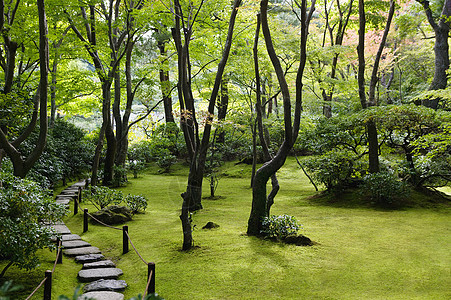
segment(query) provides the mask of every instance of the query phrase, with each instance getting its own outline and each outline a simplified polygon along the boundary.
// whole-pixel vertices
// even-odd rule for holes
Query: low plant
[[[382,171],[377,173],[369,174],[364,177],[364,182],[362,188],[363,193],[370,199],[370,201],[378,206],[383,207],[392,208],[402,206],[407,198],[409,193],[408,187],[406,183],[398,179],[394,174],[387,172]]]
[[[114,190],[107,187],[101,186],[91,186],[90,188],[83,190],[82,195],[83,199],[92,203],[99,210],[104,208],[110,205],[113,205],[121,203],[123,199],[123,195],[121,191]]]
[[[302,225],[298,223],[295,217],[284,214],[279,216],[273,215],[264,218],[263,223],[262,221],[263,229],[261,232],[263,234],[267,237],[272,238],[283,239],[290,235],[297,235],[298,230],[302,228]]]
[[[128,194],[124,199],[125,205],[131,210],[133,214],[135,214],[139,212],[143,212],[146,210],[147,206],[147,199],[142,195],[132,195]]]

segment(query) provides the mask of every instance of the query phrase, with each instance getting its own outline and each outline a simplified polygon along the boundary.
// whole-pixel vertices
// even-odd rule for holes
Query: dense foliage
[[[44,190],[37,184],[30,181],[17,178],[9,174],[0,173],[0,260],[6,260],[20,268],[28,270],[37,266],[40,260],[36,255],[36,250],[44,248],[49,248],[53,249],[55,246],[51,239],[55,236],[55,231],[47,225],[53,223],[60,221],[66,212],[64,205],[58,204],[48,195],[48,191]]]

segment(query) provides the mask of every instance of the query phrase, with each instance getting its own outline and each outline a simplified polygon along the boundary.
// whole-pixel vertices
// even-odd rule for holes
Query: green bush
[[[409,192],[408,187],[406,183],[401,181],[395,176],[389,172],[377,172],[379,173],[369,174],[364,177],[364,183],[362,187],[363,193],[369,198],[371,202],[378,206],[388,208],[393,208],[402,206],[405,202],[408,197]]]
[[[19,268],[29,270],[36,267],[40,262],[36,254],[37,249],[49,248],[53,249],[56,245],[51,241],[51,237],[55,235],[54,229],[45,224],[59,222],[66,213],[65,205],[58,204],[50,197],[48,196],[48,192],[36,183],[30,181],[17,178],[10,174],[0,173],[0,260],[6,260],[10,262],[3,271],[5,271],[11,265],[15,265]]]
[[[269,217],[265,217],[262,223],[263,227],[261,233],[270,238],[282,239],[290,235],[296,235],[299,229],[303,226],[299,224],[294,216],[285,215],[278,215],[280,216],[272,215]]]
[[[124,202],[127,207],[131,210],[133,214],[140,212],[144,212],[146,210],[148,203],[147,204],[147,199],[142,195],[132,195],[128,194],[124,199]]]
[[[367,171],[366,162],[359,158],[352,151],[340,150],[336,149],[328,152],[326,154],[316,157],[312,157],[304,161],[304,164],[308,172],[312,173],[312,176],[315,182],[323,185],[329,190],[346,188],[352,185],[357,181],[358,182]]]
[[[121,203],[123,200],[123,195],[121,191],[114,190],[104,186],[92,186],[89,188],[83,190],[82,194],[83,200],[91,202],[97,209],[102,209],[110,205],[115,205]]]

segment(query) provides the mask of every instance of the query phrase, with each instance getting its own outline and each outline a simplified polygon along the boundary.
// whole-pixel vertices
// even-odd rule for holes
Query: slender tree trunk
[[[218,120],[219,122],[223,122],[226,118],[229,100],[229,95],[228,88],[229,78],[226,74],[222,79],[221,83],[220,102],[219,100],[218,111]],[[225,141],[225,131],[221,128],[220,131],[217,137],[216,142],[222,145]]]
[[[161,60],[161,66],[159,71],[160,85],[161,93],[162,91],[164,109],[165,113],[165,119],[166,123],[175,123],[172,106],[172,99],[170,91],[171,90],[170,86],[169,75],[169,64],[166,47],[165,46],[165,41],[157,41],[157,46],[160,52]]]
[[[300,62],[296,78],[296,97],[293,124],[292,121],[292,115],[290,95],[287,83],[278,57],[274,49],[268,23],[267,8],[268,4],[268,0],[261,0],[261,24],[267,50],[269,56],[276,73],[283,99],[284,120],[285,138],[276,155],[269,161],[263,164],[263,166],[257,170],[254,180],[253,191],[252,207],[248,223],[248,227],[247,231],[248,235],[261,235],[263,218],[269,215],[269,209],[272,204],[266,192],[266,186],[268,181],[283,165],[297,137],[299,130],[302,107],[302,79],[306,61],[306,51],[308,19],[306,12],[306,0],[302,0],[301,7],[301,31]],[[313,4],[310,11],[315,9]]]

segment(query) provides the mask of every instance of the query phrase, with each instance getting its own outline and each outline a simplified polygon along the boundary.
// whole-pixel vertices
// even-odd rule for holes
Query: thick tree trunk
[[[99,169],[101,153],[103,148],[105,133],[105,124],[103,123],[100,129],[99,136],[93,159],[91,177],[91,185],[93,186],[97,186],[98,184],[98,169]]]

